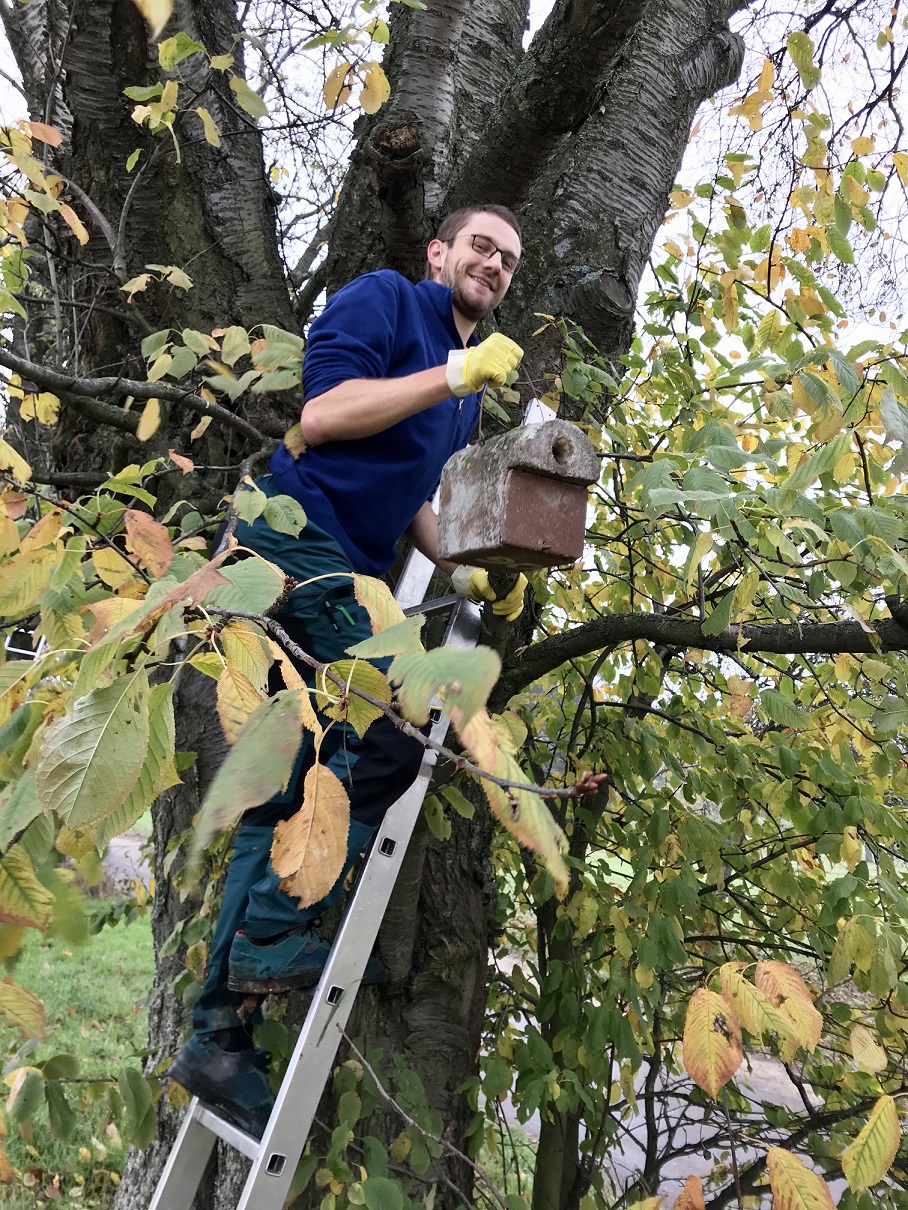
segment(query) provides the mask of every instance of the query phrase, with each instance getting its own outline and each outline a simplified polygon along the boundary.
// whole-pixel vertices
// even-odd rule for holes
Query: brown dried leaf
[[[137,509],[126,509],[125,520],[127,539],[127,548],[136,558],[138,562],[157,578],[162,578],[170,566],[174,556],[174,549],[167,528],[148,514]]]
[[[681,1193],[674,1203],[673,1210],[705,1210],[705,1203],[702,1182],[698,1176],[689,1176],[686,1181]]]
[[[176,453],[174,449],[168,449],[168,454],[171,460],[181,471],[184,476],[193,471],[195,465],[193,461],[189,458]]]
[[[299,898],[302,908],[322,900],[336,882],[345,861],[350,818],[348,795],[337,776],[324,766],[316,764],[306,775],[302,808],[290,819],[276,825],[272,850],[272,863],[276,873],[285,880],[282,885],[287,892]]]

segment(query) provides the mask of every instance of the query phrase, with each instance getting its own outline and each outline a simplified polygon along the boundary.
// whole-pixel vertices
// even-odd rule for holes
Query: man
[[[368,616],[355,600],[350,572],[380,576],[393,564],[396,541],[406,533],[421,552],[437,562],[437,521],[430,503],[446,460],[466,444],[477,421],[485,383],[499,386],[519,363],[523,350],[499,333],[479,343],[474,328],[504,297],[520,259],[521,239],[516,217],[503,207],[479,205],[450,214],[427,247],[427,278],[415,286],[393,270],[363,275],[334,295],[309,331],[304,362],[304,404],[299,425],[308,448],[297,458],[282,445],[258,485],[266,494],[290,494],[304,506],[308,522],[296,541],[269,528],[262,520],[236,528],[238,541],[273,561],[300,584],[277,617],[293,641],[323,662],[343,658],[347,648],[371,634]],[[202,990],[193,1010],[193,1034],[170,1069],[171,1077],[255,1136],[262,1135],[274,1101],[266,1079],[267,1054],[252,1047],[251,1030],[258,1017],[243,1018],[246,998],[311,986],[318,981],[331,947],[316,930],[321,911],[340,900],[344,879],[391,805],[417,776],[423,746],[381,717],[360,740],[349,726],[332,725],[322,743],[318,758],[342,780],[350,797],[351,821],[346,865],[326,899],[306,909],[283,890],[269,860],[274,827],[299,809],[303,779],[314,758],[311,743],[303,742],[286,792],[247,813],[238,829]],[[522,576],[508,597],[497,601],[484,571],[445,564],[460,595],[493,601],[494,611],[512,619],[521,611],[526,581]],[[362,982],[377,983],[384,973],[379,959],[371,958]],[[274,669],[273,691],[282,686]]]

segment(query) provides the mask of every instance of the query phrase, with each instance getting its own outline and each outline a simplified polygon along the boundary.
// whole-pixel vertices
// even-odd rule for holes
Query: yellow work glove
[[[493,613],[503,617],[509,622],[514,621],[523,611],[525,593],[528,583],[526,576],[520,572],[511,591],[504,597],[499,598],[492,587],[486,570],[460,564],[452,575],[452,583],[458,595],[477,601],[487,601],[492,603]]]
[[[480,390],[485,383],[495,387],[503,386],[509,373],[518,366],[523,356],[523,349],[501,333],[494,333],[476,346],[461,350],[454,350],[449,353],[446,370],[447,381],[453,395],[460,397]]]

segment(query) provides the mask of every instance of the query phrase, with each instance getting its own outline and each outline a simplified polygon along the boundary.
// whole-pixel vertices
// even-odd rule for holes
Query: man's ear
[[[437,279],[444,262],[447,245],[442,241],[438,239],[432,239],[427,247],[427,259],[430,269],[432,279]]]

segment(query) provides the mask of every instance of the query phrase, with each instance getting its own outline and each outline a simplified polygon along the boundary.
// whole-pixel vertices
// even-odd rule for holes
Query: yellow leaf
[[[63,513],[57,509],[53,509],[34,524],[21,541],[21,550],[37,550],[55,545],[60,534],[63,523]]]
[[[218,653],[211,651],[205,651],[197,653],[189,658],[188,663],[206,676],[218,681],[224,669],[224,661]]]
[[[875,149],[875,139],[865,136],[860,136],[851,140],[851,145],[853,153],[857,156],[861,156],[869,154]]]
[[[764,961],[757,964],[755,978],[756,984],[791,1022],[799,1045],[813,1053],[822,1035],[823,1021],[822,1016],[814,1005],[812,995],[798,972],[788,964],[776,961]],[[794,1054],[783,1049],[783,1058],[786,1062]]]
[[[135,571],[129,562],[116,551],[108,547],[104,547],[93,551],[92,560],[96,573],[103,583],[116,590],[126,584],[137,579]]]
[[[710,530],[699,532],[689,557],[686,588],[688,593],[692,590],[693,586],[697,579],[698,570],[703,560],[713,547],[713,536]]]
[[[394,599],[389,587],[378,579],[362,575],[353,575],[353,582],[356,601],[368,611],[373,633],[377,633],[405,620],[405,616],[400,606]]]
[[[54,394],[49,392],[42,392],[37,395],[35,402],[35,415],[38,422],[43,425],[52,426],[57,422],[61,400]]]
[[[684,1066],[691,1079],[714,1099],[740,1066],[743,1056],[740,1028],[734,1013],[725,997],[701,987],[691,997],[686,1016],[683,1036],[682,1057]]]
[[[349,798],[340,780],[327,767],[316,764],[307,773],[304,784],[303,805],[290,820],[279,822],[275,829],[271,856],[274,870],[283,880],[283,889],[300,900],[300,907],[306,907],[322,899],[336,882],[345,861],[349,826]]]
[[[89,239],[88,231],[73,209],[68,204],[60,203],[59,210],[61,216],[74,233],[80,245],[85,245]]]
[[[896,152],[893,156],[893,162],[897,173],[902,184],[908,187],[908,153],[900,152]]]
[[[349,97],[351,90],[347,82],[352,69],[348,62],[342,60],[327,77],[323,90],[323,99],[327,108],[334,109],[343,104]]]
[[[161,418],[159,401],[155,398],[148,398],[139,421],[136,434],[139,441],[146,441],[159,429]]]
[[[824,1179],[809,1169],[793,1153],[778,1147],[773,1147],[768,1150],[767,1165],[773,1197],[773,1210],[835,1210],[831,1193]]]
[[[215,55],[210,57],[210,65],[213,70],[224,71],[233,65],[235,60],[233,55],[229,54]]]
[[[768,1031],[776,1032],[783,1044],[787,1041],[793,1043],[792,1050],[797,1048],[797,1040],[793,1025],[789,1019],[781,1013],[767,996],[747,980],[743,974],[744,963],[729,962],[723,965],[718,972],[724,994],[734,1008],[738,1018],[745,1029],[757,1039],[762,1039],[763,1034]]]
[[[363,88],[360,97],[360,104],[362,109],[369,114],[375,113],[388,99],[390,95],[390,84],[381,66],[376,61],[364,64],[367,69]]]
[[[265,697],[243,674],[234,668],[227,666],[222,671],[218,679],[217,692],[217,711],[227,742],[233,744],[243,724]]]
[[[204,434],[211,422],[212,416],[204,415],[194,429],[192,431],[190,435],[190,440],[196,440]]]
[[[888,1062],[885,1050],[878,1043],[869,1029],[860,1024],[855,1024],[851,1029],[849,1041],[849,1048],[860,1070],[873,1074],[878,1074],[886,1069]]]
[[[391,688],[387,678],[377,667],[363,660],[342,660],[331,664],[329,669],[351,686],[351,692],[345,696],[338,686],[320,673],[318,680],[317,704],[330,718],[347,720],[361,738],[370,725],[383,714],[381,709],[352,692],[353,687],[386,704],[391,702]],[[340,695],[343,700],[326,703],[325,692],[334,700]]]
[[[20,1036],[26,1039],[43,1037],[45,1030],[45,1017],[43,1003],[37,996],[16,984],[8,975],[0,983],[0,1015],[8,1025],[19,1030]]]
[[[901,1139],[901,1131],[896,1103],[891,1096],[883,1096],[876,1103],[866,1123],[856,1138],[845,1151],[842,1157],[842,1168],[851,1189],[857,1191],[874,1185],[887,1173],[896,1155]]]
[[[853,872],[857,865],[864,859],[864,846],[859,838],[856,827],[848,826],[843,831],[843,841],[840,852],[840,856],[846,863],[850,872]]]
[[[264,637],[248,623],[234,619],[224,627],[219,636],[228,663],[244,675],[258,691],[265,693],[271,660]]]
[[[664,1196],[660,1195],[656,1195],[636,1202],[629,1206],[627,1210],[661,1210],[664,1204]]]
[[[702,1184],[698,1176],[689,1176],[686,1181],[681,1193],[674,1204],[673,1210],[705,1210],[705,1204]]]
[[[130,302],[135,293],[144,291],[152,278],[151,273],[143,273],[125,283],[121,288],[127,295]]]
[[[7,619],[19,617],[33,607],[48,586],[51,576],[59,558],[58,552],[54,549],[32,551],[26,551],[14,556],[0,566],[0,615]]]
[[[10,849],[0,860],[0,923],[33,927],[43,929],[50,915],[54,902],[54,894],[38,881],[31,861],[20,844]]]
[[[163,30],[171,15],[174,0],[134,0],[136,6],[151,27],[151,38],[157,38]]]
[[[220,135],[217,127],[207,108],[199,107],[195,110],[202,122],[205,137],[207,142],[214,147],[219,147],[221,142]]]
[[[21,483],[26,483],[31,479],[32,475],[31,467],[19,453],[5,441],[0,438],[0,469],[9,470],[15,480]]]
[[[0,555],[9,555],[18,549],[20,544],[19,532],[17,527],[14,522],[4,515],[0,515]]]

